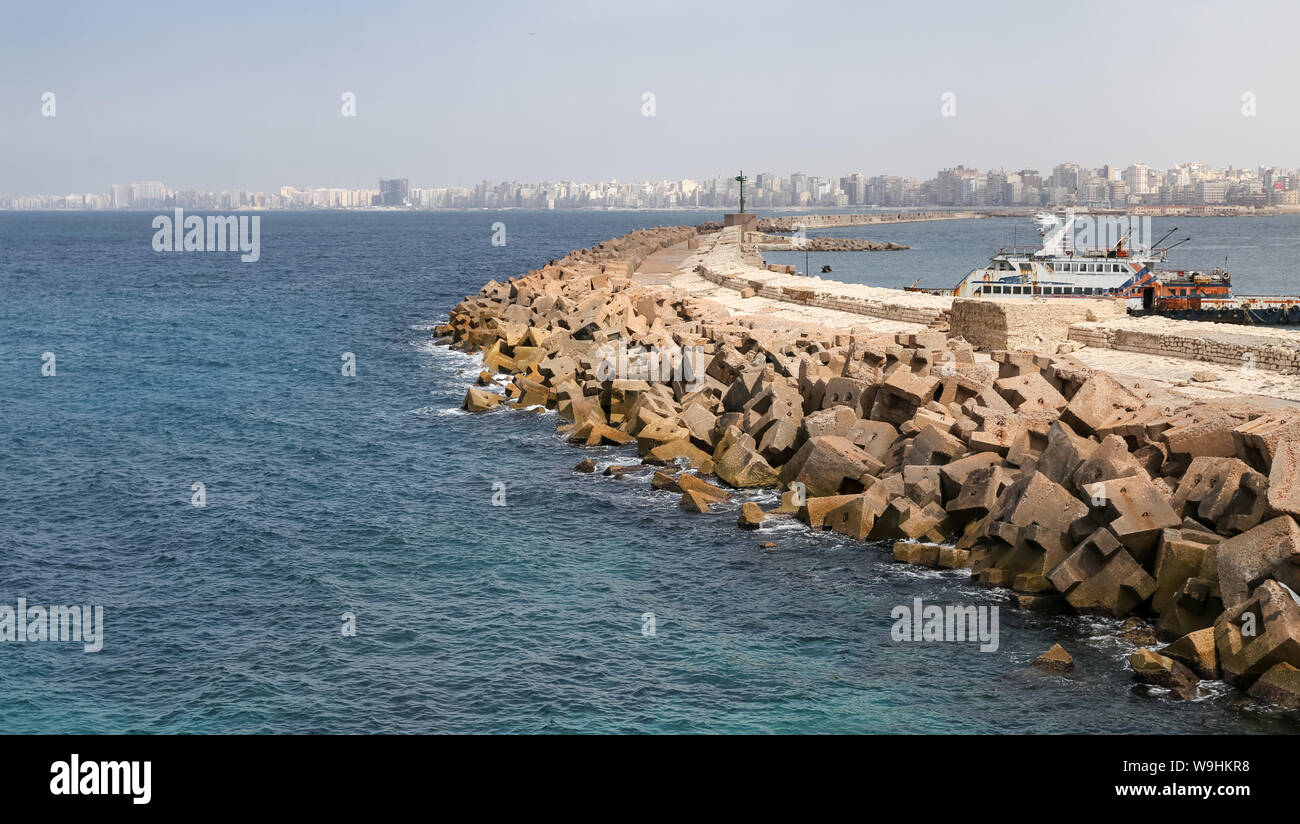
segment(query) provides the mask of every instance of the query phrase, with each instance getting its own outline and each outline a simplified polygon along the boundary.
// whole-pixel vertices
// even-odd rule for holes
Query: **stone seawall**
[[[1258,330],[1240,326],[1158,318],[1132,318],[1126,317],[1100,322],[1080,322],[1069,326],[1068,339],[1093,348],[1108,349],[1205,362],[1234,367],[1254,368],[1288,374],[1300,374],[1300,333],[1281,329]]]
[[[819,237],[807,238],[779,235],[767,235],[749,231],[746,235],[746,243],[752,244],[757,251],[791,251],[826,252],[849,251],[901,251],[909,249],[909,246],[889,241],[872,241],[854,238]]]
[[[967,298],[954,300],[950,314],[951,334],[985,350],[1024,348],[1038,350],[1045,344],[1068,339],[1072,325],[1080,322],[1105,320],[1125,313],[1124,303],[1118,301],[1071,299],[1005,300]]]
[[[806,229],[836,228],[889,223],[919,222],[941,220],[972,219],[983,216],[974,212],[900,212],[898,213],[842,214],[831,215],[815,214],[758,219],[755,229],[761,232],[790,232],[801,226]]]
[[[806,281],[807,285],[774,285],[757,278],[751,279],[717,274],[700,265],[695,271],[706,279],[721,286],[771,299],[798,304],[842,311],[885,319],[929,326],[946,321],[947,309],[941,306],[929,306],[852,296],[842,293],[833,287],[845,285],[833,281],[831,290],[824,288],[826,284],[810,278],[783,277],[785,281],[797,280]]]
[[[1300,709],[1300,600],[1300,412],[1227,396],[1208,401],[1089,367],[1073,357],[1019,350],[994,350],[991,363],[977,358],[971,344],[939,329],[899,334],[763,328],[686,289],[641,283],[613,272],[631,255],[690,243],[694,228],[660,228],[581,251],[503,283],[493,281],[451,309],[448,322],[434,329],[439,342],[482,354],[484,368],[462,404],[466,411],[553,409],[565,422],[559,430],[573,445],[622,448],[627,461],[606,473],[678,495],[681,507],[702,517],[732,517],[746,530],[789,519],[860,542],[893,542],[892,557],[900,563],[966,571],[972,582],[1005,590],[1008,602],[1025,610],[1125,618],[1120,634],[1142,647],[1127,659],[1133,678],[1176,700],[1203,697],[1201,680],[1226,681],[1261,702]],[[895,307],[869,287],[784,278],[748,265],[730,226],[698,253],[736,268],[716,276],[728,286],[750,280],[734,273],[761,273],[743,289],[775,290],[776,298],[867,313],[935,310],[937,297],[902,293]],[[777,507],[734,499],[732,489],[782,490]],[[1126,320],[1079,323],[1124,346]],[[1059,645],[1034,663],[1057,672],[1073,665]],[[510,376],[502,394],[495,391],[497,373]],[[574,470],[594,471],[590,458]],[[1005,311],[991,320],[1017,321]]]

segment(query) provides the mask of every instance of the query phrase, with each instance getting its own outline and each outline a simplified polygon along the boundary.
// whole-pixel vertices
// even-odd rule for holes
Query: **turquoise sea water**
[[[1001,594],[972,585],[963,574],[894,566],[886,550],[782,524],[752,534],[735,528],[736,503],[714,516],[687,514],[643,477],[619,481],[570,471],[587,452],[563,443],[554,413],[465,415],[457,409],[478,360],[430,344],[429,327],[488,279],[508,276],[634,228],[717,218],[713,213],[272,213],[262,216],[262,261],[243,265],[233,253],[155,253],[149,214],[0,214],[0,604],[99,604],[105,608],[105,647],[93,655],[70,643],[0,643],[0,732],[1291,732],[1297,721],[1212,684],[1204,700],[1181,704],[1131,685],[1112,622],[1000,612],[1000,647],[989,654],[968,643],[901,643],[891,640],[891,610],[922,596],[927,604],[1006,605]],[[970,246],[973,222],[895,227],[884,236],[915,244],[913,252],[859,256],[864,267],[884,258],[921,271],[988,256],[987,242]],[[1053,677],[1025,667],[1056,641],[1077,657],[1077,673]],[[1239,243],[1267,247],[1256,222],[1232,221]],[[597,467],[633,460],[627,449],[596,450]],[[506,247],[489,242],[498,219],[508,227]],[[344,352],[355,353],[356,377],[339,374]],[[44,352],[56,353],[57,375],[41,376]],[[340,634],[344,611],[356,615],[356,637]],[[194,483],[206,485],[206,507],[191,506]],[[646,611],[655,614],[655,635],[641,633]],[[503,483],[505,506],[491,503]]]

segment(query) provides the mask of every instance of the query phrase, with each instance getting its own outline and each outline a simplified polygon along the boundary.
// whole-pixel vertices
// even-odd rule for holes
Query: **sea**
[[[555,412],[464,414],[458,406],[479,370],[478,358],[435,345],[430,332],[454,304],[481,287],[633,229],[717,220],[714,211],[272,212],[261,214],[261,259],[245,264],[237,252],[155,252],[151,212],[0,213],[0,605],[103,607],[102,650],[89,653],[77,642],[0,641],[0,733],[1295,733],[1300,719],[1212,681],[1189,703],[1132,683],[1116,621],[1017,612],[1000,592],[973,585],[965,573],[895,565],[888,549],[776,520],[753,533],[735,526],[742,501],[773,502],[774,492],[743,493],[711,515],[687,513],[643,474],[614,479],[600,470],[637,459],[629,448],[580,449],[563,442]],[[989,218],[813,232],[907,243],[908,252],[813,253],[837,278],[886,286],[953,284],[1029,222]],[[1230,263],[1239,291],[1281,292],[1294,288],[1300,218],[1172,220],[1195,238],[1178,251],[1189,269]],[[998,607],[998,644],[895,639],[896,615],[919,599],[926,605]],[[1051,675],[1028,665],[1056,642],[1075,656],[1075,671]],[[596,473],[572,471],[588,455]]]

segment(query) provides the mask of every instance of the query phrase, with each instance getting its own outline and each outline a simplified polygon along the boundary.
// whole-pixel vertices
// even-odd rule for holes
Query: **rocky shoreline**
[[[1071,355],[1011,349],[982,354],[943,326],[904,334],[807,328],[795,334],[736,316],[718,302],[667,285],[638,282],[634,274],[643,261],[662,250],[699,244],[697,227],[663,227],[618,237],[504,282],[492,281],[450,311],[449,322],[434,329],[438,342],[483,355],[482,387],[499,374],[511,375],[503,395],[476,386],[467,389],[465,410],[553,408],[567,421],[560,429],[573,444],[635,445],[642,461],[610,473],[681,493],[681,506],[703,514],[732,495],[729,489],[770,487],[784,490],[779,507],[741,506],[739,527],[755,528],[772,518],[791,518],[862,541],[891,541],[896,562],[968,571],[982,585],[1007,589],[1009,601],[1022,609],[1126,618],[1124,636],[1145,645],[1128,660],[1136,681],[1164,688],[1172,698],[1195,698],[1201,679],[1221,679],[1268,703],[1300,709],[1300,410],[1235,398],[1206,400],[1089,367]],[[1035,664],[1055,672],[1071,667],[1068,652],[1054,647]]]

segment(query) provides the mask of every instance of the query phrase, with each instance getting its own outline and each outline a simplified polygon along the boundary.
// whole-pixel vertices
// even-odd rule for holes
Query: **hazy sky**
[[[480,180],[701,178],[733,170],[837,174],[854,171],[926,177],[949,165],[1048,169],[1057,162],[1169,165],[1195,159],[1219,166],[1300,165],[1300,59],[1296,49],[1300,4],[1292,2],[781,2],[412,2],[43,3],[6,3],[0,41],[0,193],[103,191],[114,182],[160,180],[175,188],[272,190],[284,185],[371,187],[379,177],[408,177],[413,186],[471,185]],[[357,117],[341,116],[342,93],[356,93]],[[41,117],[41,95],[56,93],[56,117]],[[940,116],[943,93],[955,94],[957,116]],[[1241,115],[1245,92],[1255,94],[1256,117]],[[645,91],[655,94],[655,117],[641,115]]]

